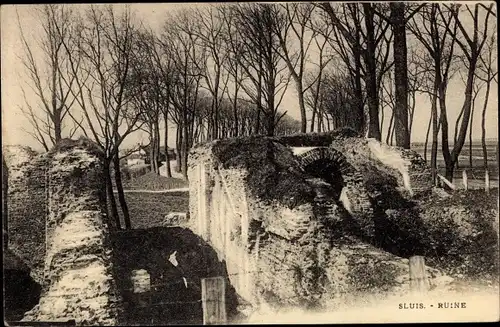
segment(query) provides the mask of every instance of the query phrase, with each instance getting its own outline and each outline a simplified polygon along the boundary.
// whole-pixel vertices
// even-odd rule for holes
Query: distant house
[[[127,157],[127,166],[131,166],[145,164],[145,160],[142,155],[138,154],[139,153],[134,153]]]
[[[144,160],[146,164],[150,164],[150,151],[149,146],[142,146],[140,149],[140,154],[141,156]],[[162,144],[160,147],[159,159],[159,163],[164,162],[166,159],[165,152],[165,148]],[[167,152],[168,150],[168,154],[169,160],[175,160],[176,158],[176,154],[174,149],[169,147],[168,146]]]

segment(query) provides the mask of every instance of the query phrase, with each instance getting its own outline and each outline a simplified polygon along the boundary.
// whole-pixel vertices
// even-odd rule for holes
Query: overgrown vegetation
[[[290,208],[313,201],[315,195],[312,188],[305,180],[305,176],[301,171],[298,163],[291,150],[287,148],[283,145],[275,142],[271,138],[261,137],[250,137],[248,138],[240,138],[229,140],[221,140],[215,144],[213,150],[216,157],[223,168],[238,168],[247,170],[246,182],[251,193],[256,197],[264,201],[276,201]]]
[[[498,275],[499,264],[498,259],[498,239],[494,223],[499,211],[496,207],[498,190],[496,189],[488,195],[482,190],[457,191],[452,196],[445,198],[439,198],[435,195],[428,196],[411,205],[395,210],[391,209],[379,212],[376,218],[379,245],[390,252],[406,257],[413,255],[421,255],[425,256],[427,264],[440,269],[453,277],[490,280]]]

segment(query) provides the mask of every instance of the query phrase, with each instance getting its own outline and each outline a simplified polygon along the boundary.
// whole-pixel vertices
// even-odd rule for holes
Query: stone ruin
[[[433,188],[430,171],[418,154],[412,151],[386,146],[374,140],[358,137],[350,129],[332,133],[277,137],[258,136],[216,141],[197,146],[190,152],[188,173],[190,184],[190,227],[217,251],[220,261],[226,264],[230,281],[241,298],[253,306],[279,307],[332,308],[368,294],[377,294],[378,299],[389,294],[404,294],[409,291],[409,260],[381,248],[378,242],[381,237],[377,217],[382,213],[381,208],[392,208],[428,194]],[[430,288],[444,287],[451,280],[437,269],[426,267]]]
[[[193,147],[189,157],[189,214],[178,218],[209,245],[223,265],[232,288],[236,290],[241,304],[247,302],[256,307],[336,308],[346,303],[353,303],[374,294],[376,301],[392,294],[405,295],[409,290],[408,256],[418,254],[428,255],[435,252],[435,246],[476,250],[488,239],[491,246],[497,246],[497,239],[490,238],[488,222],[482,213],[474,214],[466,204],[449,209],[448,199],[431,200],[433,205],[414,210],[414,202],[426,203],[434,193],[430,171],[422,158],[412,151],[387,146],[373,140],[359,137],[347,129],[339,132],[272,137],[257,136],[215,141]],[[4,236],[8,235],[8,251],[20,258],[42,289],[39,304],[25,314],[24,321],[42,320],[49,321],[75,319],[78,325],[115,325],[120,323],[123,302],[116,285],[114,258],[106,218],[106,207],[101,150],[86,140],[64,140],[49,153],[37,154],[26,147],[10,146],[2,149],[4,203],[3,208]],[[446,291],[453,280],[438,269],[426,267],[429,288]],[[461,258],[471,263],[476,258],[482,258],[477,266],[498,260],[475,254]],[[442,235],[453,235],[442,245]],[[457,219],[457,213],[472,219]],[[496,271],[497,261],[490,271]]]
[[[2,148],[2,154],[8,173],[7,207],[9,247],[31,270],[32,278],[42,286],[42,290],[39,304],[25,314],[23,321],[66,321],[72,318],[76,320],[77,325],[117,325],[121,307],[121,302],[114,282],[112,258],[107,225],[104,218],[106,214],[103,168],[103,152],[92,143],[83,139],[77,141],[63,140],[50,152],[38,155],[27,147],[11,146]]]

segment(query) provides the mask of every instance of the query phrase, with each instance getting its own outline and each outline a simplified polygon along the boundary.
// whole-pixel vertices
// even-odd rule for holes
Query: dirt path
[[[181,188],[162,190],[144,190],[126,189],[125,188],[124,193],[169,193],[184,192],[188,192],[189,190],[189,188],[187,187],[185,188]],[[117,193],[116,189],[114,192]]]

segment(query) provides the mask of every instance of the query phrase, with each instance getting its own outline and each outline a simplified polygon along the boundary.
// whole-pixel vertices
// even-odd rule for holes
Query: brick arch
[[[307,172],[309,167],[317,162],[322,161],[332,163],[335,168],[342,177],[344,182],[354,184],[361,184],[363,181],[361,174],[348,162],[346,158],[341,152],[337,150],[332,148],[323,147],[319,147],[311,150],[298,155],[300,167]]]
[[[331,148],[324,147],[322,148],[316,148],[298,155],[299,164],[304,171],[309,174],[317,177],[329,179],[338,179],[338,183],[334,183],[333,188],[336,194],[337,200],[342,203],[362,231],[364,235],[371,237],[374,235],[373,208],[370,197],[365,187],[364,180],[360,172],[348,162],[345,156],[338,150]],[[327,171],[321,171],[321,166],[325,166]],[[327,169],[331,169],[330,173]]]

